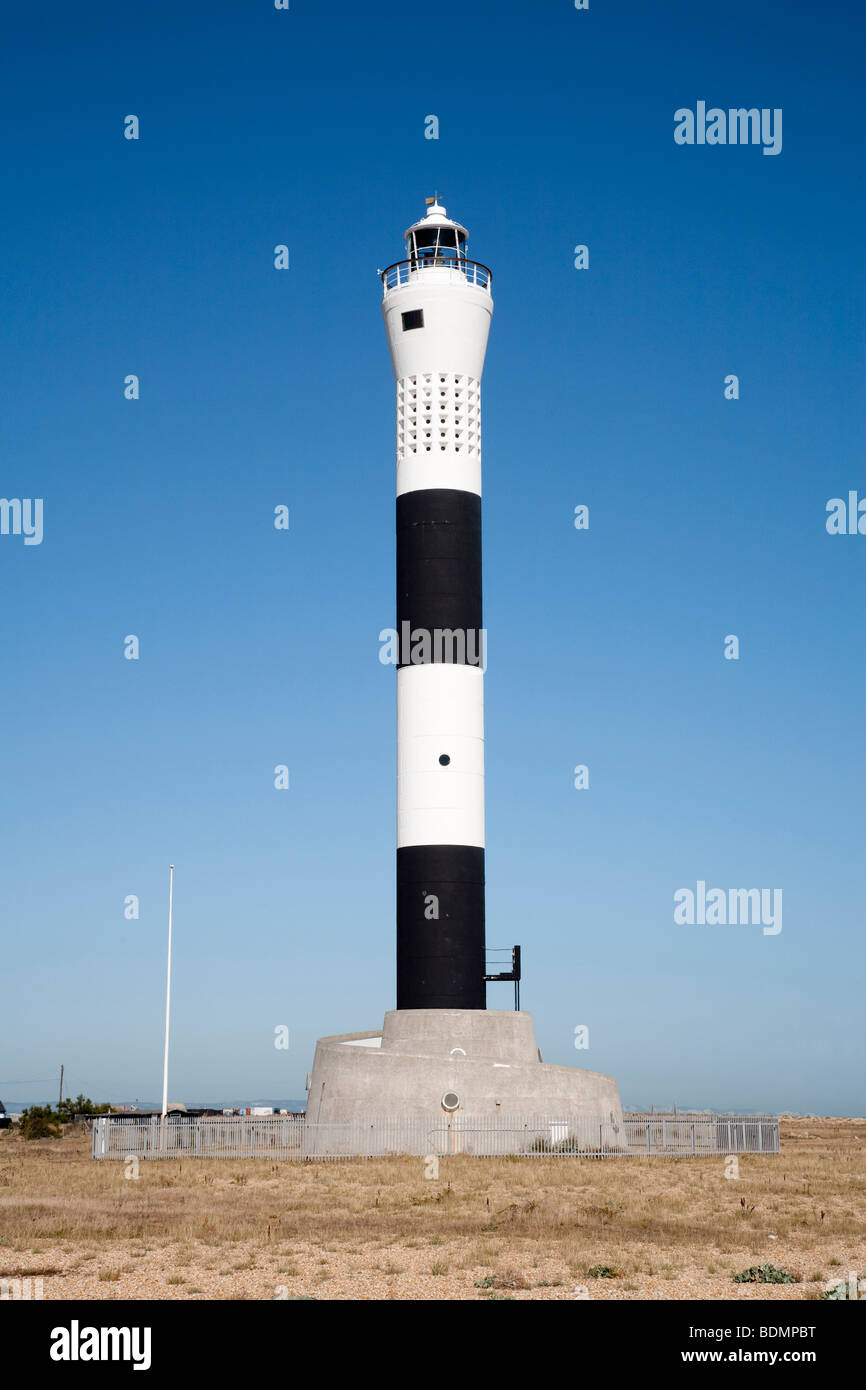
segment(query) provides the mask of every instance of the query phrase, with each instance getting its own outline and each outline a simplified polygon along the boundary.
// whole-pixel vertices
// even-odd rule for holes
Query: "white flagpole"
[[[173,879],[174,868],[173,863],[170,867],[169,892],[168,941],[166,994],[164,1063],[163,1081],[162,1120],[166,1120],[167,1112],[168,1066],[169,1037],[171,973],[172,925]]]

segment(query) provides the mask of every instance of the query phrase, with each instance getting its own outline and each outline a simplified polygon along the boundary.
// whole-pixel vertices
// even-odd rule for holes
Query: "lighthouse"
[[[382,308],[396,390],[397,752],[397,1009],[485,1008],[484,807],[483,687],[486,645],[482,614],[481,490],[481,381],[493,305],[490,269],[467,256],[468,231],[432,199],[428,212],[405,232],[405,257],[382,272]]]
[[[379,1029],[320,1037],[307,1083],[306,1119],[312,1123],[305,1152],[374,1152],[367,1145],[385,1144],[388,1152],[457,1152],[465,1136],[471,1152],[472,1117],[501,1123],[496,1152],[522,1151],[529,1133],[562,1139],[571,1119],[593,1118],[592,1130],[615,1147],[623,1119],[617,1084],[609,1075],[542,1062],[529,1012],[485,1008],[484,676],[486,651],[482,606],[481,495],[481,382],[493,306],[490,270],[468,256],[468,233],[435,198],[406,232],[404,257],[380,271],[384,320],[396,391],[396,530],[397,838],[397,1004]],[[486,978],[517,980],[517,973]]]

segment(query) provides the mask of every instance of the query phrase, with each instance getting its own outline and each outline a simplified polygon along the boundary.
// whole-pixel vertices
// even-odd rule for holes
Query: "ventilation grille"
[[[448,373],[435,373],[402,378],[397,384],[396,417],[398,462],[412,455],[452,451],[458,454],[477,457],[480,453],[480,384],[470,376]]]

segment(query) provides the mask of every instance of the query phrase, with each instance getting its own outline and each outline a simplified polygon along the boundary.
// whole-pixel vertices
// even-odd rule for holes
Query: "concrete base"
[[[307,1119],[312,1122],[339,1123],[384,1119],[441,1119],[446,1116],[584,1118],[601,1121],[616,1134],[622,1133],[622,1113],[616,1080],[600,1073],[543,1063],[535,1039],[531,1014],[517,1011],[419,1009],[387,1012],[382,1030],[320,1038],[308,1084]]]

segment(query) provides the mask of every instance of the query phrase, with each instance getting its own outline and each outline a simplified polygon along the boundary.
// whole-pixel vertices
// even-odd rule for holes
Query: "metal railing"
[[[479,1156],[577,1156],[595,1158],[643,1155],[684,1156],[779,1152],[779,1122],[776,1116],[718,1115],[703,1113],[671,1115],[625,1115],[622,1120],[582,1117],[458,1117],[360,1120],[343,1123],[309,1123],[304,1116],[170,1118],[164,1123],[159,1116],[147,1118],[104,1116],[94,1118],[92,1148],[93,1158],[259,1158],[296,1160],[461,1154]]]
[[[631,1153],[686,1155],[753,1153],[779,1153],[779,1121],[777,1116],[719,1115],[703,1112],[671,1114],[630,1114],[624,1117]]]
[[[450,271],[452,280],[457,279],[477,286],[490,292],[492,284],[492,274],[489,268],[480,263],[456,256],[439,254],[434,257],[399,261],[380,272],[383,285],[383,292],[412,283],[412,278],[426,271]]]

